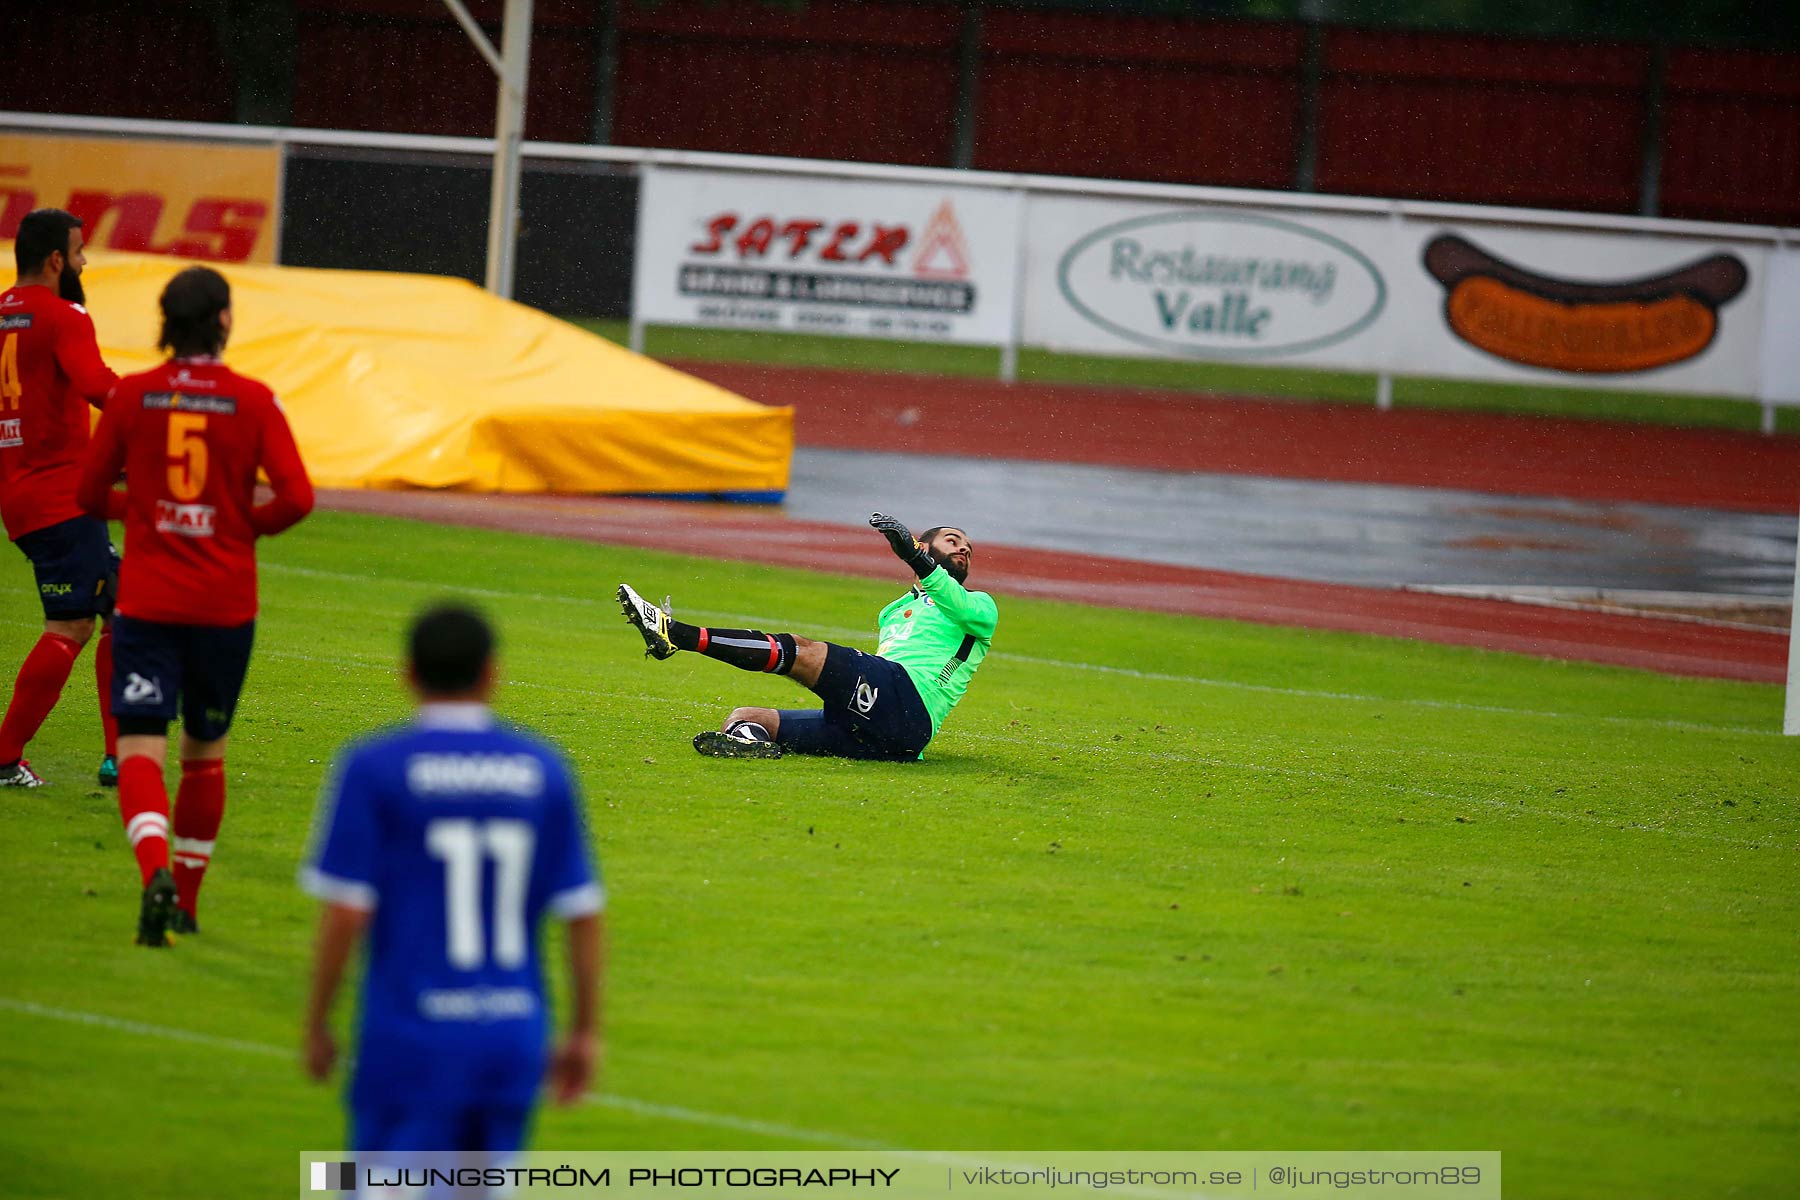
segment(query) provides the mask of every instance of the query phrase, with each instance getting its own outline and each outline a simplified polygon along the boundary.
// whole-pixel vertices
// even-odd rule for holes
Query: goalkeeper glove
[[[869,525],[883,534],[896,555],[911,567],[918,578],[923,579],[939,566],[922,543],[918,542],[906,525],[894,517],[877,512],[869,518]]]

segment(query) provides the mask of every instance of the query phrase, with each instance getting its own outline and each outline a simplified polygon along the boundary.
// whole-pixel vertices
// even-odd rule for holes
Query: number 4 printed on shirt
[[[18,332],[8,334],[0,346],[0,402],[4,402],[9,409],[16,411],[20,406],[23,391],[18,368]]]

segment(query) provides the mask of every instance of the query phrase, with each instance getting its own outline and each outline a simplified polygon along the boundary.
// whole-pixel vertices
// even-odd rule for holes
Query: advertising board
[[[1758,392],[1767,250],[1754,245],[1587,230],[1575,231],[1492,224],[1452,224],[1408,220],[1396,269],[1392,372],[1416,375],[1751,398]]]
[[[63,208],[84,221],[86,242],[97,247],[212,261],[273,263],[277,255],[281,151],[274,146],[232,146],[160,139],[83,137],[20,132],[0,133],[0,239],[11,239],[25,213],[44,207]]]
[[[659,167],[644,176],[640,198],[633,314],[638,321],[898,339],[1000,345],[1012,336],[1019,200],[1015,193],[873,180],[833,180],[741,172],[729,173]]]
[[[1027,204],[1024,340],[1027,344],[1067,351],[1260,362],[1293,361],[1368,370],[1379,369],[1383,358],[1381,332],[1391,290],[1383,260],[1393,232],[1381,217],[1328,217],[1034,195]]]

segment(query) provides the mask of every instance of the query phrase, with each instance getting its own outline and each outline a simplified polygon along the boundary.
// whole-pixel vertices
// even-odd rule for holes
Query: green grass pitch
[[[734,703],[800,703],[793,685],[688,656],[651,663],[610,599],[622,578],[698,620],[792,630],[870,646],[874,612],[901,584],[843,578],[363,517],[323,514],[262,548],[264,618],[229,761],[231,800],[196,937],[161,955],[131,947],[138,884],[111,795],[92,784],[98,737],[87,658],[30,754],[54,787],[0,794],[0,1191],[10,1197],[276,1195],[291,1189],[296,1151],[342,1145],[337,1093],[302,1081],[295,1042],[316,907],[292,883],[320,778],[342,739],[406,713],[396,674],[401,625],[426,600],[469,594],[503,627],[504,713],[559,738],[579,766],[611,895],[614,944],[604,1096],[539,1122],[539,1147],[582,1150],[886,1146],[922,1149],[1499,1149],[1514,1196],[1762,1195],[1788,1191],[1800,1135],[1800,743],[1778,736],[1781,691],[1409,643],[1000,598],[997,648],[922,765],[703,761],[687,742]],[[0,658],[12,672],[38,628],[23,557],[0,567]]]

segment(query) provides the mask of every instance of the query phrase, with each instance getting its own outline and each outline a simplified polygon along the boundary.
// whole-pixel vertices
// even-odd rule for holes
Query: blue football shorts
[[[385,1151],[404,1153],[432,1151],[479,1152],[497,1160],[517,1153],[523,1148],[529,1129],[532,1110],[530,1106],[461,1106],[427,1107],[353,1107],[351,1114],[351,1143],[356,1152]]]

